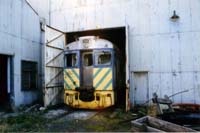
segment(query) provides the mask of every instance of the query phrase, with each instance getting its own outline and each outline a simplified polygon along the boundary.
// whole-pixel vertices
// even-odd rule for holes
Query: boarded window
[[[22,61],[22,75],[21,79],[22,81],[22,90],[30,90],[37,89],[37,63],[35,62],[26,61]]]

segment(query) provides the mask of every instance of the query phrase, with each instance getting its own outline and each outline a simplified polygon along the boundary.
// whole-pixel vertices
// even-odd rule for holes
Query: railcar
[[[77,39],[77,40],[66,45],[64,52],[65,53],[64,82],[64,103],[74,108],[91,109],[101,109],[109,107],[115,105],[117,101],[117,94],[119,89],[122,83],[121,79],[120,79],[122,68],[120,68],[120,62],[121,58],[119,50],[113,43],[105,39],[100,38],[95,36],[85,36]]]

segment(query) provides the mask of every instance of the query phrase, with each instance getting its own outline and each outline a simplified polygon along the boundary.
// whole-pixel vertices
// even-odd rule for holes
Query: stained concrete
[[[98,113],[97,111],[76,111],[72,113],[71,113],[63,118],[64,119],[71,119],[74,120],[72,119],[81,120],[88,120],[89,119]]]

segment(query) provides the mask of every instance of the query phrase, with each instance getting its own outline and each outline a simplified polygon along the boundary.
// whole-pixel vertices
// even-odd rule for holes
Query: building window
[[[36,62],[26,61],[22,61],[21,67],[22,71],[22,78],[21,76],[22,84],[22,90],[32,90],[37,89],[37,64]]]

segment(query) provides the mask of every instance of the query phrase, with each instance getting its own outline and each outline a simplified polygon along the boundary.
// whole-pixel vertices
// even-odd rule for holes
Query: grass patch
[[[105,127],[97,125],[89,125],[85,127],[87,128],[86,129],[90,130],[91,131],[98,132],[105,131]]]
[[[128,120],[132,119],[132,117],[131,112],[124,112],[123,110],[117,109],[113,111],[113,109],[107,109],[109,110],[104,110],[99,112],[95,115],[86,120],[84,120],[70,119],[64,116],[61,116],[64,118],[52,119],[47,119],[42,116],[46,113],[44,112],[35,112],[23,114],[16,117],[2,118],[0,118],[0,132],[105,132],[103,131],[112,132],[129,132],[131,128],[131,122]],[[125,122],[123,121],[128,121],[129,122]]]
[[[110,117],[112,113],[113,112],[106,112],[102,114],[98,115],[97,115],[91,119],[89,120],[84,121],[85,124],[86,122],[86,124],[85,128],[86,126],[87,131],[92,131],[101,132],[110,131],[112,132],[117,131],[115,132],[124,131],[129,131],[131,127],[131,125],[128,121],[128,123],[120,123],[121,121],[126,120],[131,118],[133,117],[129,114],[131,113],[127,113],[121,110],[117,110],[115,116],[112,118],[110,118]],[[92,123],[93,124],[88,124],[88,123]]]
[[[42,117],[43,116],[36,114],[38,115],[30,114],[22,114],[24,115],[20,115],[16,117],[12,117],[0,119],[0,132],[21,132],[38,131],[36,132],[40,131],[44,131],[45,123],[48,121]]]

